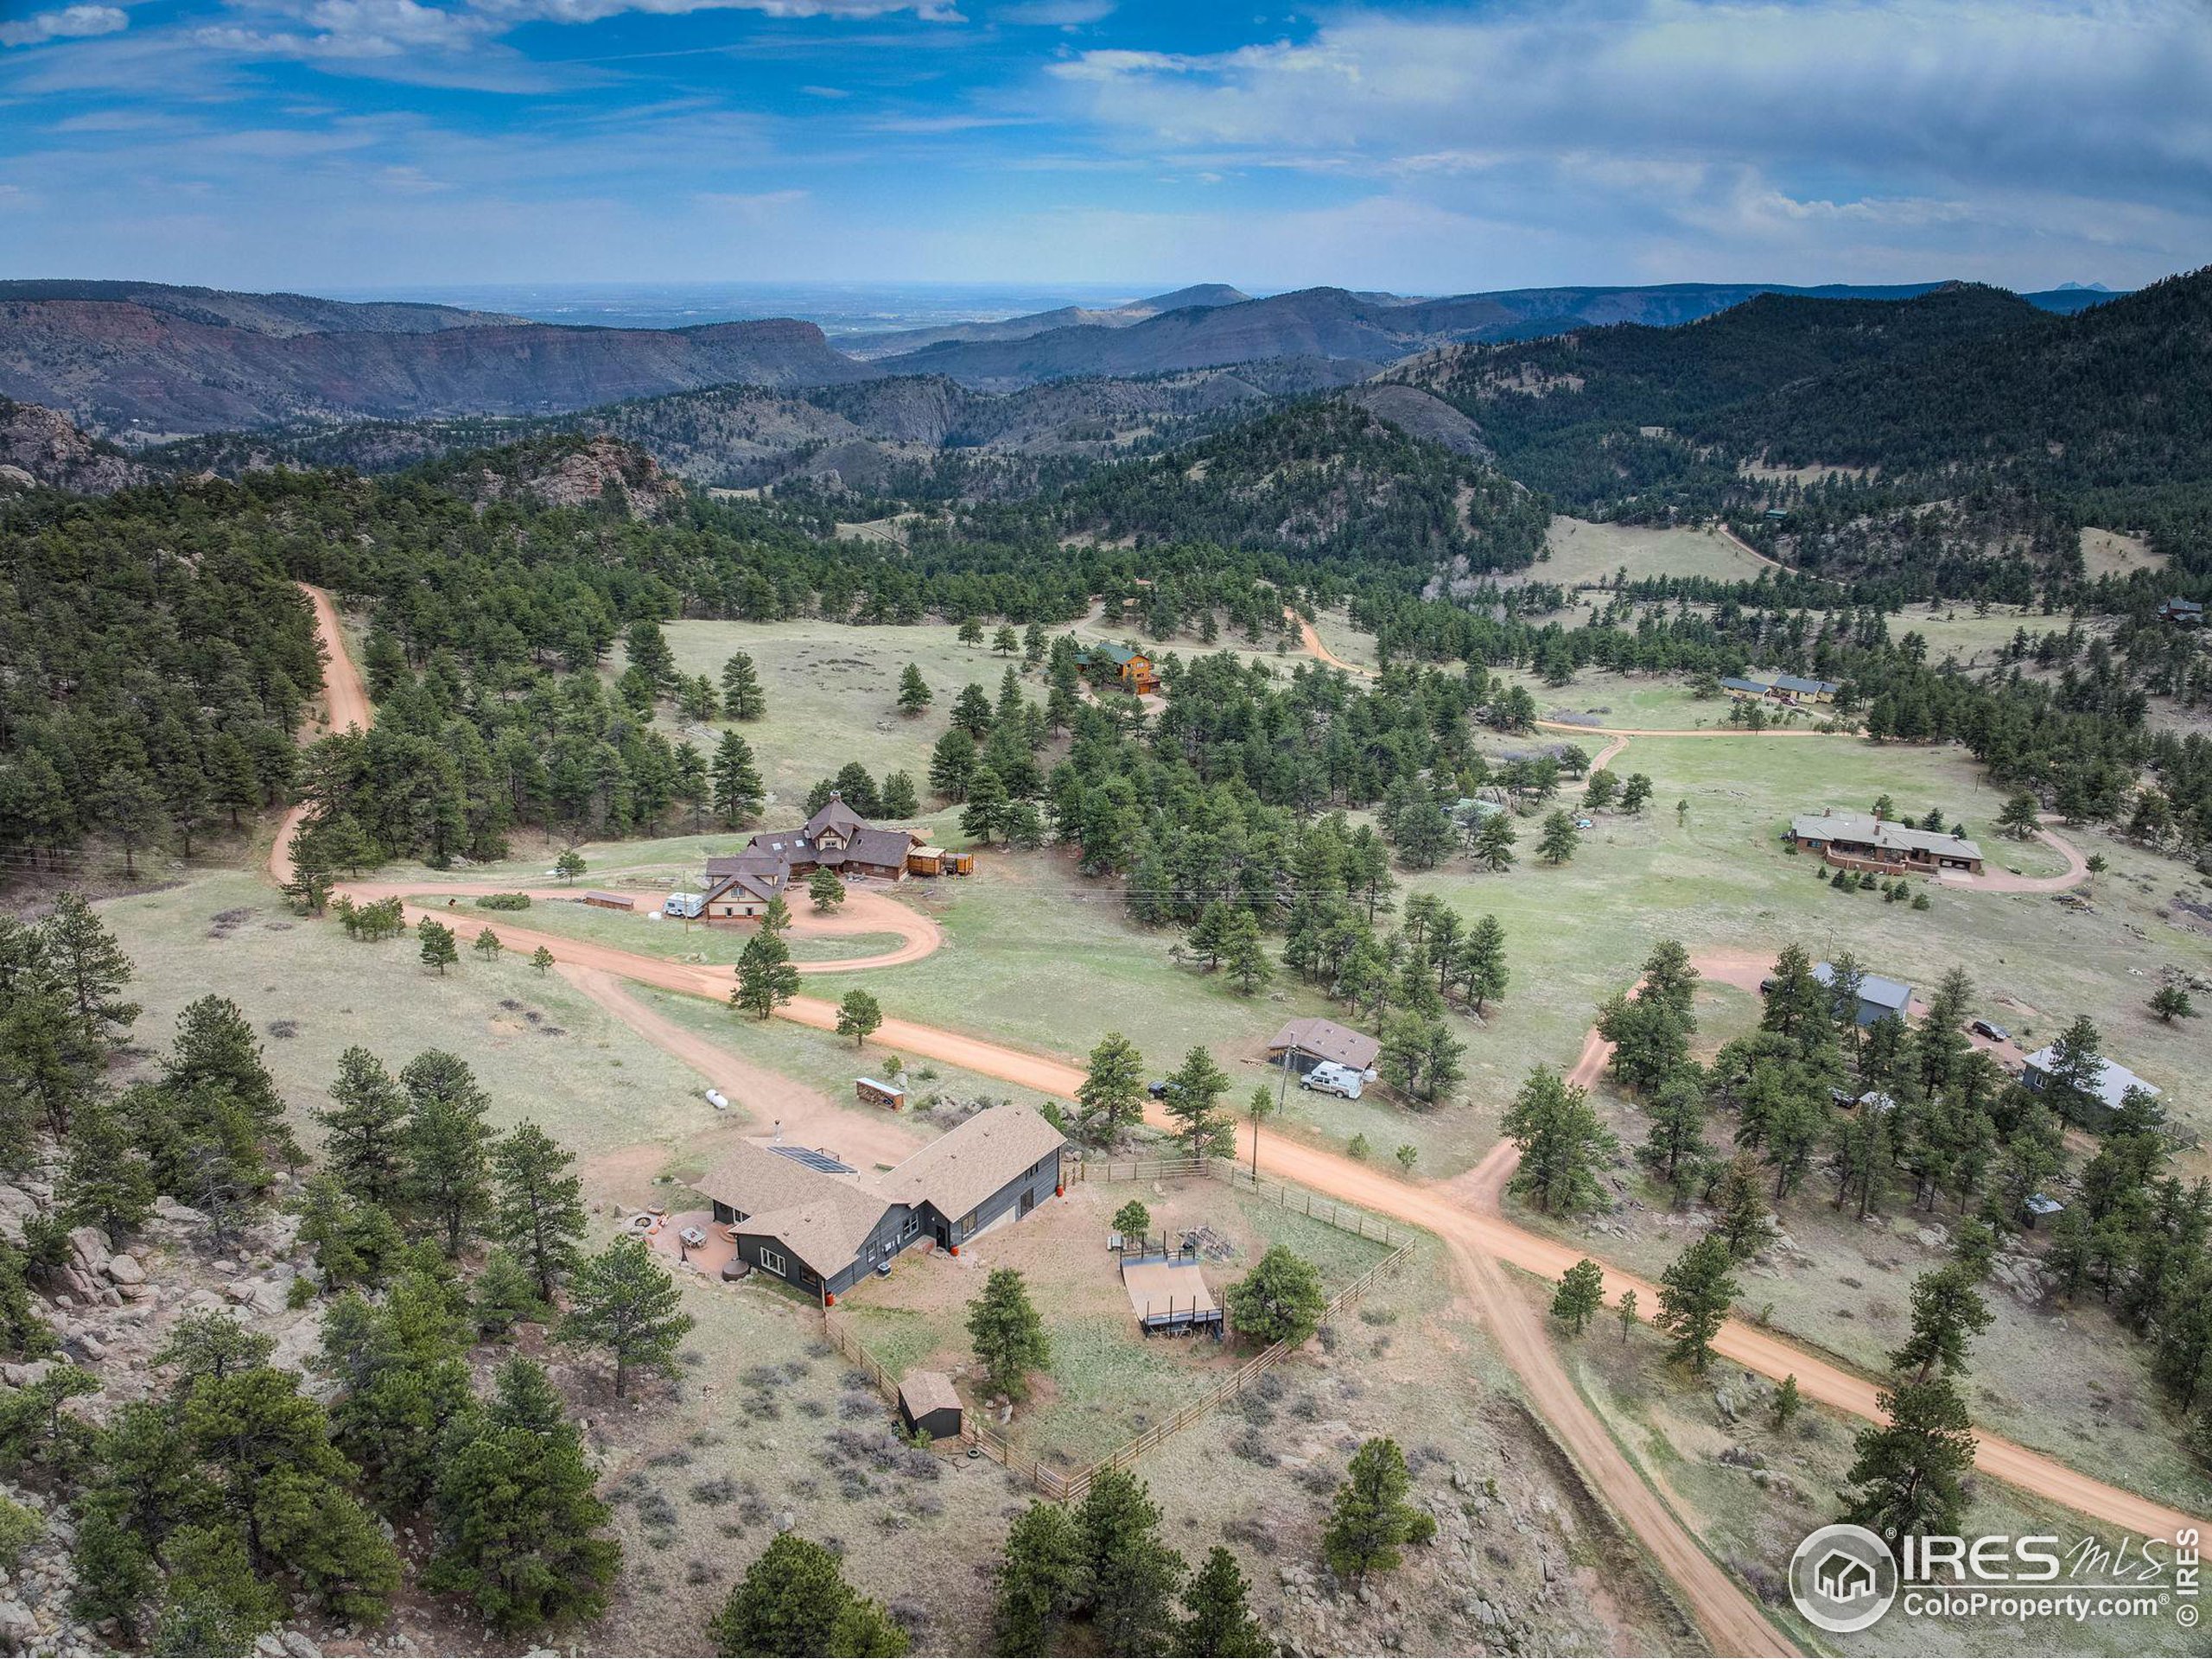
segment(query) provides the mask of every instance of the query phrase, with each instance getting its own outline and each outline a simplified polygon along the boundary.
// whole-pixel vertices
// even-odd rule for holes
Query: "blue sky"
[[[2212,6],[2204,0],[1596,0],[1319,8],[1103,0],[0,0],[0,275],[122,276],[302,289],[459,283],[762,280],[1170,283],[1217,279],[1262,290],[1329,283],[1432,294],[1554,282],[1990,280],[2026,289],[2075,279],[2129,285],[2212,261]]]

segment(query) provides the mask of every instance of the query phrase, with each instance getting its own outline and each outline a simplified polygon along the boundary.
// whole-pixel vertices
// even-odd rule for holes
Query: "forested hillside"
[[[2028,331],[2031,340],[2054,321],[2024,300],[1996,289],[1958,284],[1908,301],[1848,300],[1766,295],[1701,321],[1673,329],[1627,324],[1510,346],[1456,347],[1405,365],[1391,377],[1433,390],[1475,418],[1510,471],[1579,512],[1631,505],[1646,511],[1717,509],[1738,488],[1734,452],[1707,457],[1679,442],[1680,435],[1705,429],[1715,415],[1847,364],[1887,365],[1947,342]]]
[[[1344,400],[1312,400],[1236,426],[1156,458],[1098,471],[1039,505],[1062,531],[1141,541],[1205,540],[1230,547],[1280,547],[1300,555],[1429,571],[1457,561],[1475,570],[1516,570],[1531,564],[1541,546],[1550,506],[1477,459],[1412,437],[1402,428]]]
[[[233,492],[136,491],[98,502],[43,492],[0,504],[0,849],[47,861],[97,836],[111,836],[126,855],[160,843],[188,853],[212,828],[289,797],[296,753],[291,734],[322,674],[309,610],[283,570],[281,528],[230,499]]]
[[[1928,474],[1965,467],[2073,502],[2089,522],[2153,530],[2180,553],[2212,537],[2212,268],[2166,280],[2075,317],[1936,340],[1709,413],[1688,426],[1691,436],[1791,467],[1819,462],[1880,467],[1888,475]]]

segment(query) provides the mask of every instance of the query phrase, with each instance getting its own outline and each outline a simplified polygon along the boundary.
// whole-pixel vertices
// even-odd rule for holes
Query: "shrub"
[[[512,892],[481,895],[474,901],[477,907],[497,912],[518,912],[531,909],[532,901],[528,893]]]
[[[0,1497],[0,1570],[12,1574],[18,1567],[22,1552],[45,1533],[45,1521],[36,1512],[4,1497]]]

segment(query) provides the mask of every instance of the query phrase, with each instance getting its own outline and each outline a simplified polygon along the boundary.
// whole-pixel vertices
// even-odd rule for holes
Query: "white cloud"
[[[128,28],[129,19],[124,11],[112,5],[77,4],[39,14],[15,22],[0,22],[0,47],[17,47],[38,44],[56,40],[88,37],[119,32]]]
[[[753,216],[763,216],[807,200],[809,193],[803,189],[788,188],[753,194],[709,192],[698,193],[694,199],[702,206],[722,211]]]
[[[2190,0],[1566,0],[1547,9],[1334,13],[1308,37],[1202,54],[1111,48],[1073,53],[1046,67],[1047,99],[1113,151],[1173,165],[1287,168],[1338,179],[1487,221],[1511,221],[1587,245],[1595,230],[1654,260],[1701,257],[1708,270],[1748,261],[1768,281],[1767,251],[1802,264],[1865,254],[1854,237],[1943,271],[1991,254],[1999,220],[2009,245],[2082,246],[2081,228],[2123,202],[2147,209],[2133,222],[2159,242],[2136,251],[2154,270],[2198,262],[2212,197],[2212,5]]]
[[[1102,21],[1116,10],[1115,0],[1020,0],[1016,3],[1000,7],[993,15],[994,20],[1018,25],[1071,29]]]

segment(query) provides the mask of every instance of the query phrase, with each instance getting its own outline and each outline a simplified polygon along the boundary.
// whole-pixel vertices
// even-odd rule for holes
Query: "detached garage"
[[[918,1370],[907,1374],[899,1385],[899,1414],[908,1433],[925,1432],[935,1440],[957,1440],[963,1432],[963,1406],[950,1377],[943,1372]]]

